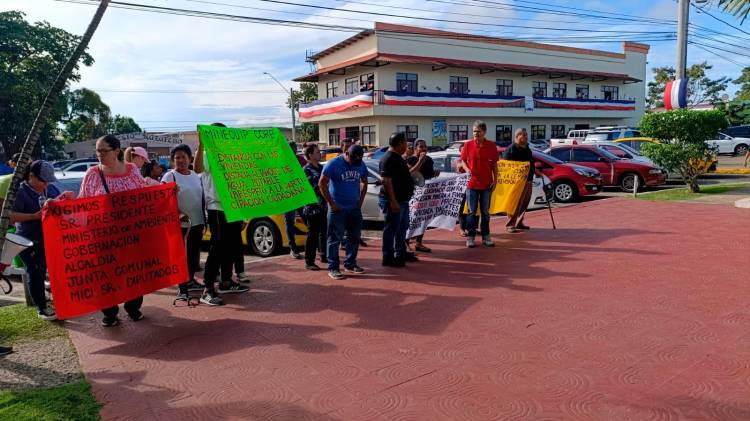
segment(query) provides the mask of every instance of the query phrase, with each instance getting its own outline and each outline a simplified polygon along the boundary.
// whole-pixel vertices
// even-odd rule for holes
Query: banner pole
[[[549,198],[546,191],[544,193],[551,220],[553,227],[554,230],[556,230],[556,227],[553,215],[551,208],[551,204],[550,203]]]

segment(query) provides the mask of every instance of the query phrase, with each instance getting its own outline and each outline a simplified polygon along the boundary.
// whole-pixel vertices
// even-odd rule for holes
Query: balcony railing
[[[369,108],[377,105],[400,106],[455,107],[501,108],[527,108],[526,96],[507,96],[476,94],[460,94],[433,92],[410,92],[379,90],[370,90],[347,95],[319,100],[304,104],[300,104],[300,117],[306,119],[322,115],[344,112],[356,108]],[[538,97],[533,99],[533,108],[551,108],[577,110],[635,111],[635,101],[629,100],[616,100]]]

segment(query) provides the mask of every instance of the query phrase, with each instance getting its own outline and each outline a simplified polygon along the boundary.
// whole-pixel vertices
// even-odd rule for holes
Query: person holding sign
[[[314,191],[318,200],[314,203],[306,205],[302,208],[302,215],[308,227],[308,232],[305,247],[305,257],[306,269],[316,271],[321,270],[315,263],[316,249],[320,251],[321,255],[321,263],[326,263],[327,261],[325,244],[327,227],[326,220],[327,207],[326,202],[320,191],[319,184],[323,168],[320,164],[321,154],[317,144],[311,144],[305,148],[304,154],[308,162],[303,168],[304,172]]]
[[[47,161],[33,161],[27,169],[25,179],[19,187],[16,200],[11,215],[11,222],[15,222],[18,234],[32,241],[34,245],[22,251],[19,255],[24,264],[28,275],[26,280],[28,290],[34,304],[37,308],[38,317],[44,320],[56,320],[57,316],[54,311],[47,306],[44,285],[47,269],[44,246],[43,230],[41,221],[43,208],[47,200],[53,200],[59,197],[72,198],[73,194],[69,192],[61,193],[55,186],[48,183],[57,181],[53,166]]]
[[[96,155],[100,163],[99,165],[90,167],[82,180],[79,198],[84,198],[137,189],[147,186],[146,182],[134,164],[123,162],[122,158],[123,152],[118,138],[113,135],[105,135],[96,140]],[[131,320],[138,321],[144,316],[140,310],[143,302],[143,295],[126,302],[124,306]],[[106,327],[116,326],[120,322],[117,317],[120,307],[116,305],[102,310],[103,314],[102,325]]]
[[[504,153],[504,159],[512,161],[525,162],[529,162],[529,167],[527,179],[524,188],[514,212],[510,215],[506,226],[507,233],[515,233],[519,230],[526,230],[531,229],[522,223],[532,195],[532,189],[533,177],[537,171],[541,177],[541,172],[536,169],[534,164],[535,160],[532,152],[528,144],[528,135],[525,128],[519,128],[515,131],[514,142]]]
[[[462,149],[458,167],[464,170],[470,174],[466,195],[468,210],[467,222],[468,228],[468,236],[466,242],[467,247],[471,248],[475,247],[475,238],[477,230],[477,209],[479,208],[481,215],[481,224],[482,242],[485,247],[493,247],[494,243],[490,236],[490,222],[489,207],[491,194],[497,181],[497,163],[500,157],[495,143],[486,139],[486,124],[482,121],[477,120],[473,125],[473,139],[465,143]]]
[[[357,264],[357,255],[360,242],[362,223],[362,216],[361,209],[367,190],[367,182],[368,170],[363,162],[364,150],[360,145],[353,145],[342,155],[332,160],[324,167],[319,184],[320,192],[328,204],[328,231],[327,252],[329,276],[333,279],[338,280],[345,278],[340,272],[339,247],[345,232],[349,235],[346,242],[346,258],[344,262],[345,271],[353,273],[364,273],[364,269]]]
[[[200,136],[194,164],[194,171],[200,174],[204,189],[207,212],[209,230],[211,234],[208,257],[205,265],[204,278],[205,291],[200,300],[204,304],[215,306],[224,304],[222,299],[217,296],[214,284],[219,273],[222,275],[218,293],[243,293],[249,291],[249,288],[233,281],[232,277],[234,265],[237,258],[236,253],[242,253],[242,242],[241,237],[242,221],[228,222],[218,195],[203,148]],[[226,127],[220,123],[211,124],[218,127]]]
[[[404,132],[391,134],[389,141],[389,149],[380,160],[380,173],[383,184],[379,198],[379,204],[385,218],[382,251],[383,255],[382,266],[399,267],[404,267],[407,260],[416,261],[416,256],[408,256],[406,248],[406,234],[409,224],[409,202],[414,192],[414,182],[403,156],[407,148],[407,142]]]
[[[204,286],[195,280],[195,273],[199,270],[198,266],[200,255],[200,250],[205,224],[205,204],[203,184],[200,176],[189,168],[193,158],[192,151],[188,145],[181,144],[174,147],[170,152],[170,158],[174,167],[161,178],[163,182],[174,182],[179,188],[177,196],[178,205],[181,214],[186,216],[187,220],[182,222],[182,236],[187,235],[186,242],[186,252],[189,281],[179,284],[178,299],[189,301],[189,290],[203,290]]]
[[[409,170],[412,174],[416,172],[420,173],[425,181],[432,179],[439,176],[440,171],[434,169],[434,162],[432,158],[427,155],[427,145],[425,139],[417,139],[415,143],[416,151],[415,155],[407,159],[407,165],[409,166]],[[423,245],[423,240],[424,234],[417,235],[419,236],[414,237],[416,242],[415,250],[421,252],[430,253],[431,249]]]

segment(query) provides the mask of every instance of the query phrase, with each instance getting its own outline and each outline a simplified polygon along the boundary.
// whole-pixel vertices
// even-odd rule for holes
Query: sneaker
[[[219,288],[218,286],[217,292],[222,294],[231,293],[244,293],[249,291],[249,287],[241,285],[235,282],[231,282],[227,285],[224,285],[224,283],[220,283]]]
[[[520,223],[518,224],[517,224],[516,228],[520,230],[530,230],[530,227],[521,223]]]
[[[116,317],[111,318],[106,316],[101,320],[101,325],[105,327],[113,327],[118,325],[120,320]]]
[[[41,320],[52,321],[57,320],[57,316],[55,312],[51,309],[49,307],[44,310],[38,312],[38,318],[43,319]]]
[[[136,310],[136,312],[129,314],[128,317],[129,317],[131,321],[136,322],[142,320],[144,317],[142,312],[138,310]]]
[[[387,267],[392,267],[396,268],[405,267],[405,263],[403,260],[394,258],[392,257],[384,257],[382,261],[382,266]]]
[[[302,259],[302,258],[301,254],[297,251],[296,250],[291,250],[290,252],[290,256],[294,259],[298,259],[296,260]]]
[[[220,306],[224,304],[222,299],[219,297],[213,294],[209,293],[206,293],[201,296],[200,301],[202,303],[211,306]]]
[[[11,354],[13,351],[12,347],[10,347],[0,346],[0,356]]]
[[[306,264],[305,268],[308,270],[314,271],[318,271],[322,269],[317,265],[313,263],[314,264]]]
[[[187,285],[188,292],[189,291],[202,291],[205,287],[204,285],[194,280],[190,280]]]
[[[365,271],[363,268],[358,266],[359,265],[347,266],[345,264],[344,268],[345,272],[360,274],[365,273]]]
[[[509,233],[517,233],[518,231],[519,230],[512,226],[508,226],[510,227],[506,227],[506,231]]]
[[[406,262],[418,262],[419,260],[417,256],[413,253],[408,252],[404,255],[403,260]]]
[[[236,278],[238,282],[249,283],[251,280],[250,276],[245,272],[241,272],[236,274]]]
[[[178,301],[189,301],[190,297],[190,296],[188,293],[178,292],[177,296],[175,300]]]
[[[483,246],[488,247],[494,247],[495,244],[494,243],[491,239],[490,237],[484,237],[482,241]]]
[[[344,274],[343,276],[339,270],[329,270],[328,276],[333,279],[336,280],[340,280],[345,279]]]
[[[469,248],[473,248],[476,246],[474,238],[467,238],[466,242],[466,246]]]

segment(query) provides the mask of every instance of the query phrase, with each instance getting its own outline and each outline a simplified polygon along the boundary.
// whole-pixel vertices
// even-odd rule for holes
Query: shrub
[[[715,151],[704,142],[715,136],[719,131],[727,127],[728,122],[723,112],[719,110],[703,111],[698,111],[686,109],[679,109],[660,113],[647,114],[641,121],[640,125],[641,133],[646,136],[656,138],[661,144],[645,144],[642,149],[643,153],[658,165],[667,170],[679,173],[687,186],[692,192],[698,192],[700,188],[697,182],[698,177],[706,172],[715,156]]]

